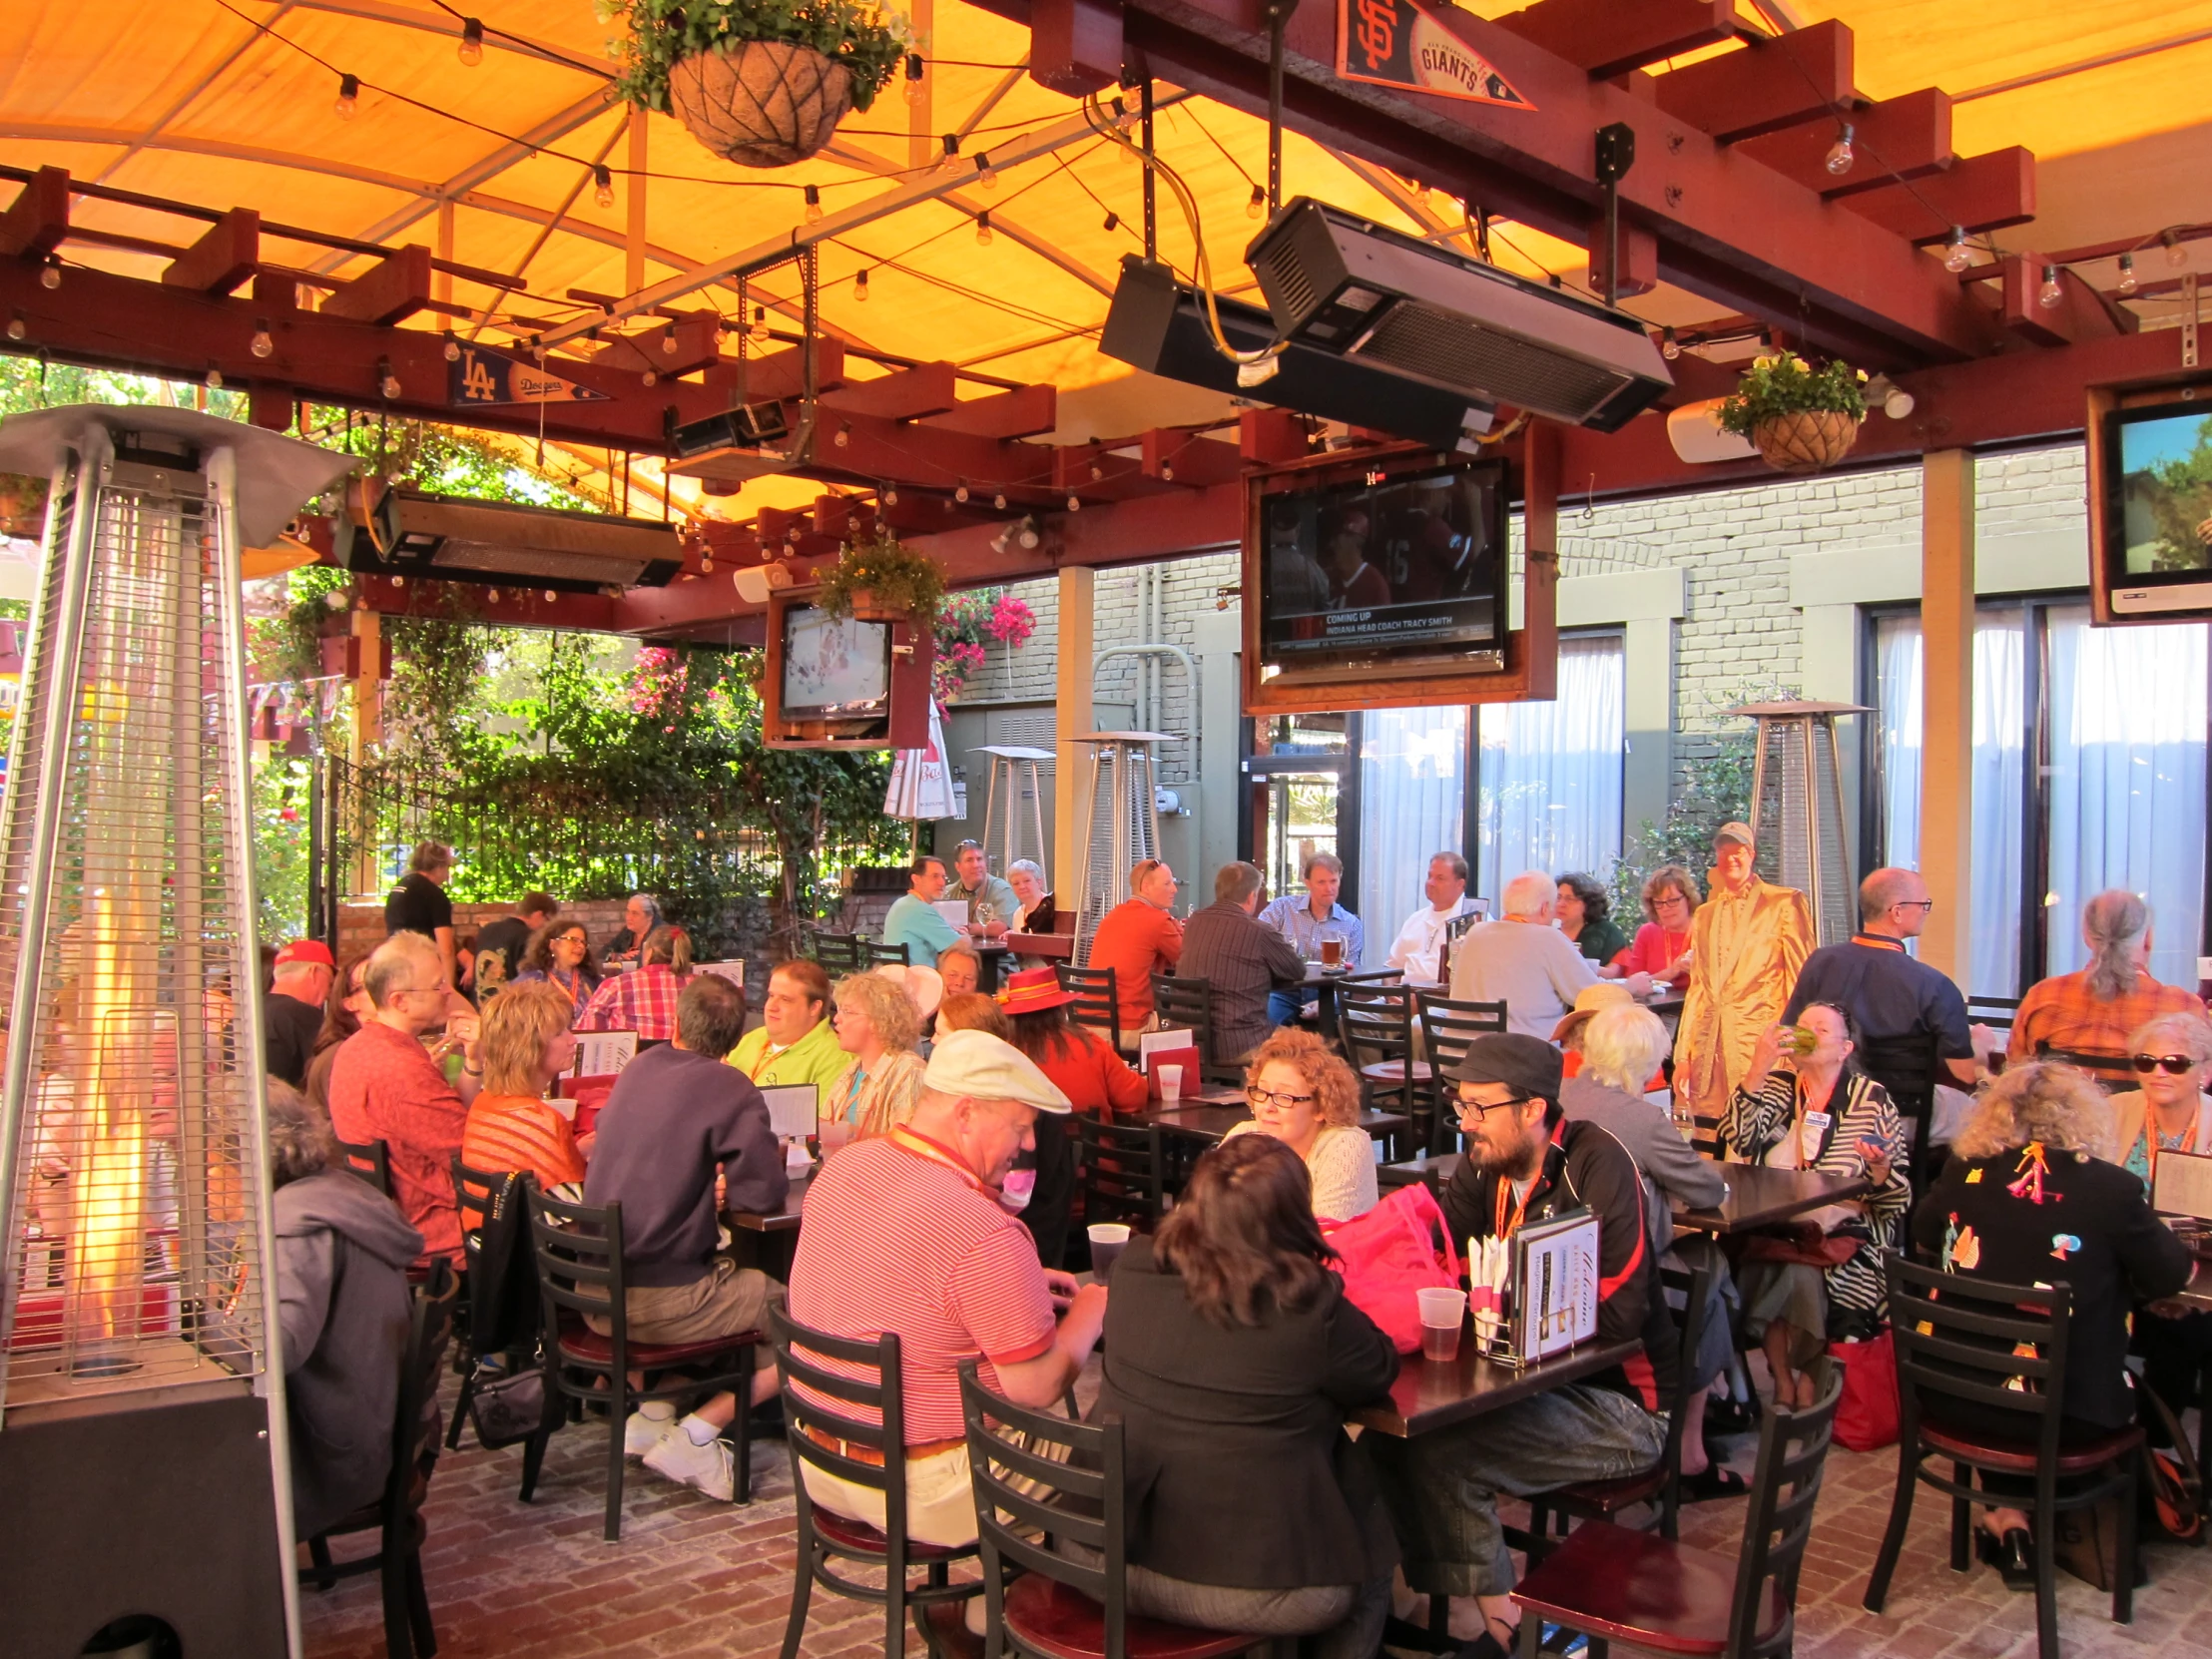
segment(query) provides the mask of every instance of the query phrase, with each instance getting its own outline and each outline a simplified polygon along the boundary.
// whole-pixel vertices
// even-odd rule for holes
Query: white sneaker
[[[643,1456],[644,1465],[665,1477],[692,1486],[724,1502],[734,1501],[735,1484],[733,1446],[719,1436],[704,1446],[695,1445],[687,1432],[672,1432]]]
[[[654,1401],[647,1403],[631,1413],[626,1420],[624,1449],[627,1456],[642,1457],[661,1444],[676,1427],[679,1420],[671,1403]]]

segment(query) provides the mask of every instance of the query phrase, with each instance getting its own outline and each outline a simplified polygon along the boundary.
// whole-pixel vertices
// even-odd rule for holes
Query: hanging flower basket
[[[1800,411],[1768,417],[1753,427],[1752,440],[1769,466],[1785,472],[1818,472],[1844,459],[1854,447],[1863,418],[1836,411]]]
[[[1742,374],[1736,391],[1720,402],[1716,420],[1723,429],[1752,440],[1770,467],[1795,473],[1817,472],[1842,460],[1852,450],[1866,412],[1862,387],[1868,375],[1837,359],[1815,369],[1802,357],[1778,352],[1758,357]]]
[[[899,543],[895,538],[881,531],[846,548],[834,565],[820,574],[818,603],[832,616],[849,615],[865,621],[912,621],[917,627],[934,627],[945,593],[943,573],[932,559]]]
[[[755,40],[685,58],[670,68],[668,87],[671,108],[695,138],[713,154],[748,167],[769,168],[787,166],[813,157],[829,143],[839,121],[853,104],[849,69],[812,47],[783,41]]]
[[[905,620],[911,613],[906,609],[879,598],[872,588],[854,588],[848,593],[850,613],[856,620],[880,622]]]

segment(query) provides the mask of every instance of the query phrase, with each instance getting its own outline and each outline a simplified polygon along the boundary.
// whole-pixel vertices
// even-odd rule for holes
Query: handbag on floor
[[[1849,1449],[1865,1452],[1897,1443],[1900,1432],[1900,1397],[1893,1336],[1887,1328],[1869,1340],[1831,1343],[1828,1354],[1844,1370],[1845,1382],[1834,1424],[1834,1439]]]

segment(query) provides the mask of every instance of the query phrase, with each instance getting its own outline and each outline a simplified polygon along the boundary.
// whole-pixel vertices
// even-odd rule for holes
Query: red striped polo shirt
[[[1031,1235],[971,1174],[948,1163],[954,1154],[901,1130],[898,1135],[854,1143],[834,1155],[811,1185],[789,1288],[788,1306],[794,1320],[835,1336],[871,1342],[887,1331],[899,1336],[907,1444],[946,1440],[962,1435],[957,1366],[983,1356],[982,1382],[998,1387],[994,1365],[1031,1361],[1050,1349],[1056,1330],[1050,1295]],[[866,1406],[816,1397],[842,1414],[866,1417]],[[825,1361],[826,1370],[853,1370]]]

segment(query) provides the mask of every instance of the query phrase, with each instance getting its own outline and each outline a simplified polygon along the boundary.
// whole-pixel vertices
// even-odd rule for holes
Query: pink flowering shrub
[[[935,631],[936,657],[933,688],[940,703],[953,703],[964,692],[967,682],[985,666],[987,646],[993,642],[1014,650],[1024,644],[1034,632],[1037,618],[1024,602],[1003,591],[982,590],[950,595],[940,610]]]

